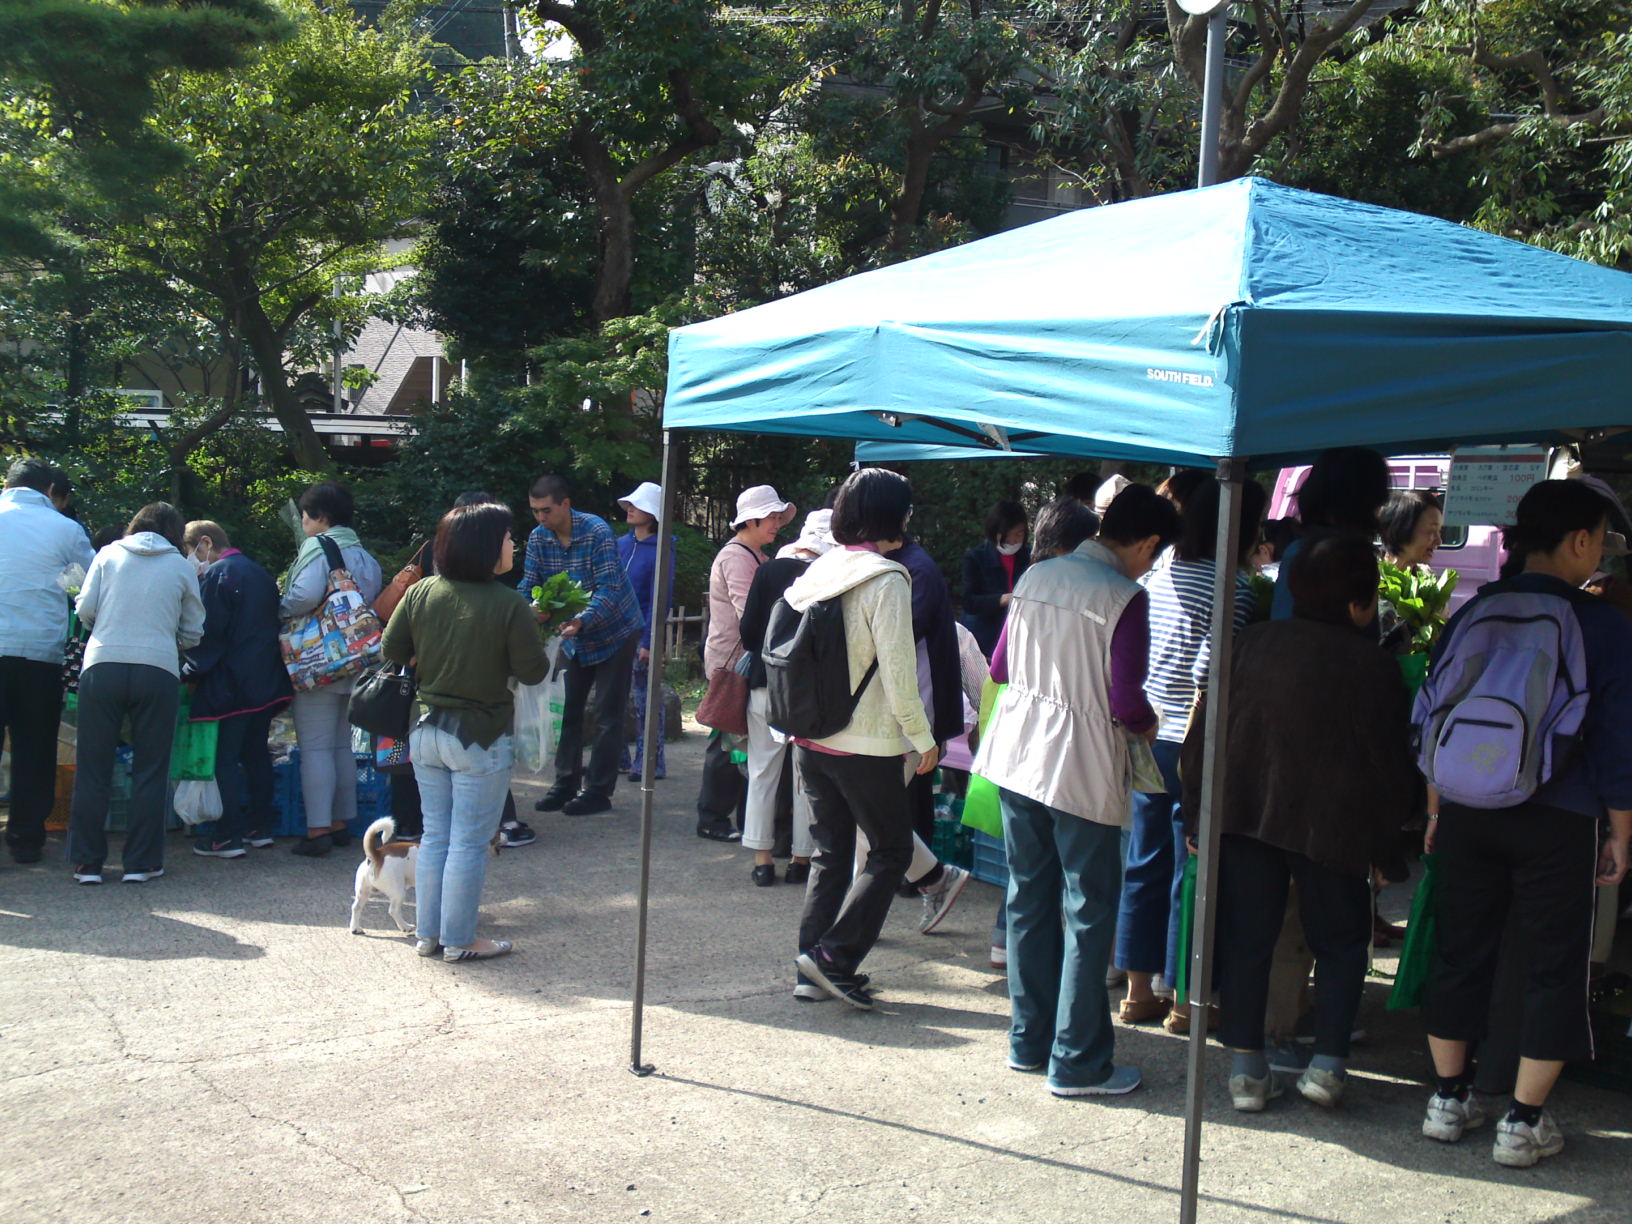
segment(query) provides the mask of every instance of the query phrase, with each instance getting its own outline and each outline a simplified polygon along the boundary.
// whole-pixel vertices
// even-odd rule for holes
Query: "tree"
[[[430,125],[413,98],[426,73],[426,40],[398,21],[362,28],[347,9],[325,14],[310,0],[283,0],[294,34],[227,78],[180,71],[165,78],[148,127],[170,134],[187,153],[186,163],[163,181],[164,206],[118,232],[123,250],[143,265],[207,298],[229,335],[240,341],[259,377],[261,394],[277,418],[301,467],[324,471],[330,463],[292,386],[294,370],[320,362],[329,325],[337,318],[356,325],[364,309],[359,296],[336,296],[337,279],[354,279],[386,262],[385,243],[411,235],[424,198],[424,160]]]
[[[143,200],[157,172],[174,164],[177,150],[162,131],[143,126],[155,103],[155,82],[167,71],[219,72],[240,65],[254,46],[282,35],[286,25],[266,0],[217,0],[205,7],[177,0],[120,3],[109,0],[9,0],[0,10],[0,80],[6,88],[0,107],[0,259],[48,257],[73,240],[58,222],[65,209],[94,202],[106,210]]]

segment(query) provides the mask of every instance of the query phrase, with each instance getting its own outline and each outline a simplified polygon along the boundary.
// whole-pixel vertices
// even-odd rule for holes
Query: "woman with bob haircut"
[[[348,824],[356,817],[356,770],[352,752],[348,710],[353,681],[349,680],[295,693],[290,706],[300,757],[300,774],[307,821],[307,834],[291,848],[296,855],[317,857],[349,842]],[[322,481],[305,489],[298,502],[304,539],[286,577],[280,615],[284,621],[308,615],[320,606],[329,592],[329,569],[321,542],[325,537],[339,549],[342,561],[365,602],[372,605],[383,587],[379,563],[364,549],[353,527],[354,502],[344,485]]]
[[[847,646],[850,690],[859,695],[849,723],[837,733],[817,740],[795,738],[797,774],[811,809],[815,847],[799,933],[798,986],[813,985],[863,1011],[874,1007],[860,965],[874,945],[914,852],[906,783],[911,773],[926,774],[934,768],[939,754],[919,692],[908,571],[883,554],[900,548],[912,510],[912,488],[903,476],[881,469],[864,469],[851,475],[840,489],[832,512],[831,533],[838,546],[815,559],[784,593],[787,604],[801,614],[817,601],[840,599]],[[858,828],[870,846],[862,869],[852,874]]]
[[[1429,564],[1442,539],[1443,515],[1440,498],[1425,490],[1397,490],[1392,492],[1378,517],[1378,528],[1385,558],[1398,567],[1406,570]]]
[[[498,828],[509,787],[513,756],[513,703],[509,680],[531,685],[543,680],[549,666],[531,606],[519,592],[492,579],[514,568],[511,510],[501,504],[488,503],[454,507],[439,522],[432,550],[437,573],[412,585],[387,626],[382,648],[387,660],[415,665],[418,690],[409,747],[424,816],[417,872],[417,950],[422,957],[440,953],[446,962],[491,958],[511,951],[510,941],[476,938],[479,902],[485,881],[488,846]]]
[[[983,652],[990,658],[1006,619],[1013,590],[1032,561],[1027,543],[1028,531],[1025,509],[1017,502],[1004,500],[996,502],[986,516],[983,527],[985,542],[968,551],[962,561],[962,623],[973,632]]]
[[[1296,880],[1301,924],[1315,961],[1314,1054],[1295,1085],[1306,1100],[1333,1108],[1343,1095],[1351,1033],[1363,990],[1372,933],[1372,868],[1401,876],[1396,839],[1401,815],[1416,793],[1417,777],[1411,750],[1407,697],[1397,663],[1378,649],[1369,628],[1376,614],[1378,569],[1371,542],[1353,533],[1313,539],[1283,570],[1295,605],[1292,619],[1253,624],[1235,639],[1224,747],[1233,761],[1220,809],[1218,976],[1222,1011],[1221,1041],[1234,1052],[1228,1087],[1236,1110],[1258,1111],[1284,1090],[1265,1053],[1265,1023],[1272,959],[1285,914],[1290,882]],[[1192,838],[1199,820],[1204,719],[1197,717],[1183,747],[1184,816]]]
[[[105,831],[115,754],[126,718],[130,725],[133,791],[123,853],[125,882],[144,882],[163,874],[167,785],[180,691],[180,652],[195,646],[203,637],[205,616],[196,569],[181,552],[185,522],[173,506],[160,502],[143,507],[129,523],[125,536],[96,553],[76,603],[79,619],[89,631],[79,686],[77,767],[68,836],[68,852],[78,884],[100,885],[107,846]]]

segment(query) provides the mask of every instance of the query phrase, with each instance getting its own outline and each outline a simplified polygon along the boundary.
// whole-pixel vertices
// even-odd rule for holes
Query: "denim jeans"
[[[418,938],[434,940],[446,947],[467,947],[475,941],[478,909],[487,869],[489,843],[498,829],[510,782],[514,753],[513,736],[505,734],[485,749],[476,744],[462,745],[455,733],[421,724],[411,733],[410,750],[423,813],[423,829],[416,875],[416,921]]]
[[[635,731],[632,742],[626,746],[620,758],[619,770],[630,772],[632,780],[643,773],[644,730],[650,673],[649,663],[640,660],[637,654],[631,673],[630,698],[633,710]],[[652,773],[654,780],[666,777],[665,751],[666,709],[664,702],[659,701],[656,743],[656,766]]]
[[[1158,740],[1151,747],[1167,789],[1165,793],[1133,793],[1131,834],[1127,849],[1117,928],[1115,963],[1121,969],[1153,974],[1165,973],[1170,984],[1175,978],[1178,955],[1180,900],[1184,867],[1188,856],[1180,808],[1182,790],[1177,771],[1181,744]]]
[[[1121,828],[1089,821],[1000,788],[1009,872],[1007,899],[1008,978],[1011,1003],[1010,1058],[1019,1065],[1047,1062],[1050,1085],[1084,1087],[1101,1084],[1112,1075],[1115,1038],[1105,977],[1121,882]]]

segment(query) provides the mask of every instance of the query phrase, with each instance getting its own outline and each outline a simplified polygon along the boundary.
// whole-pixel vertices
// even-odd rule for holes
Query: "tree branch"
[[[1455,137],[1449,140],[1429,142],[1425,147],[1436,160],[1479,149],[1502,141],[1518,130],[1521,125],[1516,122],[1503,122],[1490,125],[1476,132]],[[1566,129],[1583,124],[1599,124],[1606,118],[1606,109],[1601,106],[1590,111],[1572,115],[1552,114],[1543,116],[1558,129]]]
[[[587,15],[583,9],[553,0],[534,0],[533,10],[540,19],[561,25],[586,53],[602,50],[606,42],[605,35],[599,24]]]

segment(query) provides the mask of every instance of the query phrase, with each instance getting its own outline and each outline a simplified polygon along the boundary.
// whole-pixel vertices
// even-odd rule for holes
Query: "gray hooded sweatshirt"
[[[152,666],[180,676],[180,653],[202,641],[205,615],[195,568],[168,540],[155,532],[140,532],[120,540],[98,552],[85,579],[76,607],[81,622],[92,630],[82,665],[86,671],[98,663],[113,662]]]

